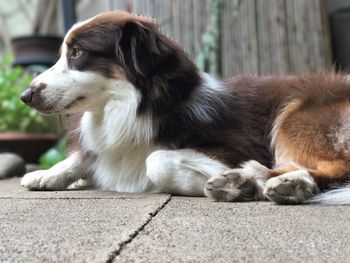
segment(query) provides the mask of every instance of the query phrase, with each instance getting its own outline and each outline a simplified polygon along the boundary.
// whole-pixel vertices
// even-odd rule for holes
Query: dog
[[[321,203],[326,204],[350,204],[350,188],[344,184],[350,175],[350,85],[348,76],[338,73],[314,74],[303,76],[238,76],[223,82],[199,70],[175,41],[161,33],[155,20],[121,11],[105,12],[73,26],[65,36],[58,62],[33,80],[30,86],[21,96],[22,101],[44,114],[65,114],[84,113],[78,125],[79,146],[68,158],[49,169],[27,173],[20,183],[29,190],[62,190],[81,180],[99,189],[123,192],[161,192],[186,196],[207,196],[217,201],[243,201],[270,200],[279,204]],[[333,190],[335,184],[341,186]]]

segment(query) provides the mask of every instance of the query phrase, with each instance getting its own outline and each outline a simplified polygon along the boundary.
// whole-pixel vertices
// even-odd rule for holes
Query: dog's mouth
[[[41,106],[37,106],[35,107],[41,114],[46,115],[51,115],[58,114],[65,110],[68,110],[74,106],[75,106],[80,102],[86,99],[86,97],[84,96],[79,96],[73,100],[65,106],[57,110],[57,108],[53,105],[45,105],[45,107]]]
[[[76,105],[80,102],[86,99],[86,97],[84,96],[80,96],[78,97],[72,101],[63,108],[65,110],[69,109]]]

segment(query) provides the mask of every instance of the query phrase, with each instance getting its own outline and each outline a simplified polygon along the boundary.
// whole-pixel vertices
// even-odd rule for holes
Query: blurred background
[[[178,41],[197,64],[199,68],[221,78],[226,78],[239,74],[305,74],[311,72],[321,72],[335,68],[347,71],[350,67],[350,0],[97,0],[14,0],[0,1],[0,162],[0,167],[4,167],[1,162],[9,164],[21,163],[22,168],[10,167],[0,171],[0,178],[23,173],[25,169],[37,169],[37,165],[23,168],[24,164],[39,163],[42,168],[47,168],[64,157],[67,145],[63,118],[45,118],[19,101],[19,95],[30,82],[34,75],[41,72],[55,63],[62,39],[65,33],[75,22],[89,18],[103,11],[119,9],[156,18],[161,25],[164,32]],[[1,156],[6,153],[11,162]]]

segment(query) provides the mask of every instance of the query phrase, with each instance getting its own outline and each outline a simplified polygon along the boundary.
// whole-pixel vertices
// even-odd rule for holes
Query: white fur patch
[[[228,169],[228,167],[220,162],[210,158],[203,154],[194,150],[186,149],[180,150],[159,150],[152,153],[146,160],[147,171],[147,175],[155,185],[167,192],[173,194],[192,196],[204,196],[204,192],[203,190],[206,182],[209,178],[217,175]]]
[[[108,100],[100,107],[102,111],[91,111],[84,113],[81,124],[81,139],[83,144],[87,150],[99,153],[126,147],[130,145],[150,144],[154,136],[154,131],[156,127],[156,122],[152,120],[151,116],[146,114],[138,115],[137,111],[141,98],[140,92],[129,82],[111,81],[103,92],[107,94]]]
[[[308,203],[326,205],[350,205],[350,185],[348,185],[348,186],[336,189],[334,189],[318,195],[308,200]]]
[[[151,150],[147,147],[143,148],[135,146],[130,146],[118,150],[102,153],[99,154],[95,163],[93,166],[93,179],[95,183],[100,189],[121,192],[144,192],[153,190],[154,186],[149,178],[145,176],[146,172],[145,160]]]
[[[256,161],[252,160],[247,162],[246,162],[241,165],[241,169],[239,171],[240,175],[247,178],[252,179],[255,181],[257,188],[259,192],[262,192],[265,186],[266,180],[267,177],[270,172],[270,169],[269,169],[263,165]]]

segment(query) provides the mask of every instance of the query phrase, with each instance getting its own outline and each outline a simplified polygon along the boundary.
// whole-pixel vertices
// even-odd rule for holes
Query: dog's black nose
[[[21,97],[20,97],[23,102],[26,103],[26,104],[31,102],[33,98],[33,89],[31,85],[30,87],[25,90],[21,95]]]

